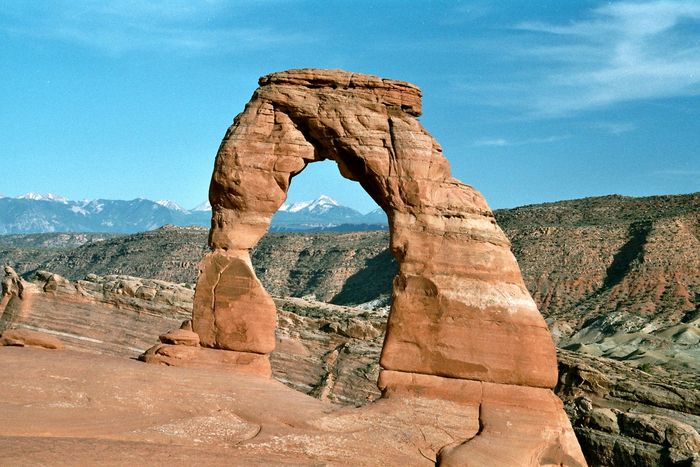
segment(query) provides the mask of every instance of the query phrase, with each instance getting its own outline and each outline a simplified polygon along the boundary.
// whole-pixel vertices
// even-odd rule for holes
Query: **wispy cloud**
[[[544,144],[558,142],[570,138],[572,135],[555,135],[551,136],[538,138],[531,138],[519,140],[510,140],[503,138],[490,138],[477,140],[472,144],[475,146],[494,146],[498,147],[526,145],[533,144]]]
[[[614,135],[619,135],[633,131],[637,128],[636,124],[629,122],[596,122],[592,124],[592,127],[601,131]]]
[[[648,2],[616,2],[592,10],[588,18],[564,24],[529,22],[517,25],[516,30],[527,35],[530,42],[513,44],[515,55],[530,61],[537,75],[532,78],[537,82],[529,95],[524,97],[525,103],[531,113],[543,116],[561,116],[631,101],[700,94],[700,3],[696,0],[657,0]]]
[[[183,0],[161,1],[133,0],[73,0],[54,3],[51,8],[36,9],[35,14],[27,15],[26,11],[13,15],[13,11],[5,11],[1,16],[10,17],[12,21],[0,21],[0,33],[64,41],[116,54],[138,50],[196,53],[215,51],[258,50],[280,44],[311,42],[310,36],[291,31],[285,31],[262,25],[251,26],[242,21],[221,24],[214,19],[226,10],[226,3],[219,0]],[[236,3],[239,8],[246,2]]]
[[[503,138],[495,138],[493,139],[484,139],[478,140],[474,142],[474,146],[497,146],[501,147],[513,144],[507,140]]]

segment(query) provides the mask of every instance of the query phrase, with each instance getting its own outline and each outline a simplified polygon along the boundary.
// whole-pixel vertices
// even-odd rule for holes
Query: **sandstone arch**
[[[421,90],[408,83],[341,71],[306,69],[277,73],[262,77],[252,99],[227,132],[218,151],[209,196],[213,211],[209,242],[212,251],[203,259],[195,296],[192,325],[203,347],[215,349],[191,354],[258,374],[270,375],[268,354],[275,348],[275,305],[254,274],[249,251],[267,231],[271,218],[284,201],[292,177],[313,162],[332,158],[346,178],[358,181],[387,214],[390,227],[390,249],[400,267],[393,284],[392,303],[381,359],[380,387],[388,400],[416,397],[450,400],[464,405],[466,424],[475,428],[470,438],[442,447],[437,460],[444,465],[586,465],[561,403],[551,391],[557,380],[556,352],[547,327],[526,288],[509,244],[480,193],[452,177],[439,145],[416,119],[421,113]]]
[[[218,150],[209,196],[214,210],[209,242],[213,251],[204,261],[195,299],[193,325],[204,346],[266,355],[274,349],[275,307],[258,282],[251,265],[249,251],[268,229],[271,217],[284,202],[291,178],[311,162],[332,158],[346,178],[358,181],[387,214],[391,233],[390,247],[400,266],[393,285],[393,301],[381,363],[384,370],[549,388],[556,383],[556,355],[547,327],[526,289],[507,241],[481,194],[452,177],[440,146],[415,118],[421,114],[421,90],[408,83],[339,71],[319,70],[296,70],[264,76],[244,112],[237,116]],[[389,385],[393,377],[386,373],[383,379]]]

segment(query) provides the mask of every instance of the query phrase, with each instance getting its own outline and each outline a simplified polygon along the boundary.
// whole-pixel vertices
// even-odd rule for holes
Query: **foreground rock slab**
[[[87,354],[68,350],[59,353],[43,349],[0,347],[0,366],[5,370],[0,385],[0,448],[7,465],[48,464],[106,464],[190,465],[194,463],[212,465],[434,465],[442,448],[456,446],[442,455],[445,465],[482,465],[475,459],[463,464],[459,457],[450,462],[450,455],[456,456],[464,440],[488,438],[488,431],[504,429],[505,425],[526,416],[532,429],[511,433],[529,447],[539,444],[544,448],[535,457],[545,466],[552,457],[547,439],[557,435],[541,417],[542,404],[527,407],[532,401],[511,396],[511,387],[503,385],[489,396],[484,396],[481,409],[478,392],[473,402],[417,397],[391,397],[363,408],[345,408],[320,401],[290,389],[273,380],[218,371],[149,365],[131,360]],[[500,446],[502,458],[516,461],[508,465],[530,465],[532,460],[517,457],[519,447]],[[515,387],[513,395],[524,390]]]

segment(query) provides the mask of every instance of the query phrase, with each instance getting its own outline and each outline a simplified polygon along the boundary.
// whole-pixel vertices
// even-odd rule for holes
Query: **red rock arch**
[[[381,362],[383,370],[381,384],[386,389],[402,386],[416,374],[539,387],[553,387],[556,382],[556,353],[545,323],[527,291],[509,244],[480,193],[450,176],[450,168],[438,144],[417,120],[421,112],[421,90],[408,83],[334,70],[295,70],[263,76],[250,102],[229,129],[219,148],[209,194],[213,215],[209,244],[213,251],[204,259],[195,297],[193,327],[203,346],[265,355],[274,349],[275,305],[255,276],[248,253],[267,230],[273,214],[284,202],[291,178],[311,162],[332,158],[344,177],[357,181],[386,212],[389,220],[391,251],[399,263],[399,272],[394,281],[391,308]]]
[[[400,267],[393,284],[392,303],[382,355],[379,385],[389,405],[365,407],[361,410],[404,410],[409,398],[451,400],[464,409],[464,425],[474,428],[471,436],[440,448],[436,459],[440,465],[586,465],[560,400],[550,391],[557,379],[555,351],[548,329],[526,289],[509,244],[480,193],[453,178],[439,145],[417,121],[421,111],[420,90],[411,84],[340,71],[318,70],[293,70],[263,77],[250,102],[230,127],[218,151],[209,196],[213,211],[209,243],[212,250],[203,260],[195,295],[192,326],[205,348],[171,349],[178,346],[156,346],[147,360],[158,362],[165,354],[210,364],[221,364],[244,373],[270,375],[269,355],[275,344],[276,307],[254,274],[249,252],[267,230],[273,215],[284,201],[292,177],[313,161],[333,159],[345,177],[358,181],[387,214],[390,227],[390,248]]]

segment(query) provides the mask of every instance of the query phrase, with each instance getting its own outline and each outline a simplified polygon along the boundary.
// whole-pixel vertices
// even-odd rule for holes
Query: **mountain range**
[[[67,232],[132,233],[155,229],[168,224],[180,226],[210,226],[211,207],[207,201],[189,211],[169,200],[151,200],[139,198],[132,200],[108,200],[104,199],[75,201],[53,194],[29,193],[12,198],[0,196],[0,234]],[[386,217],[381,209],[364,214],[340,204],[328,196],[322,195],[314,200],[283,205],[273,218],[270,230],[279,232],[292,231],[339,231],[386,230]]]

